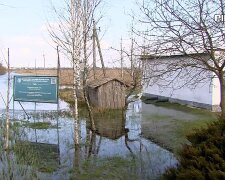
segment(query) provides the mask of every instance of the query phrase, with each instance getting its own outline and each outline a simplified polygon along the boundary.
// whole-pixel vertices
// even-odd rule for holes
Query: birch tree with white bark
[[[85,89],[87,82],[88,75],[89,69],[89,59],[91,55],[92,51],[91,38],[92,37],[93,21],[97,8],[100,4],[102,0],[64,0],[64,7],[59,9],[53,5],[52,8],[56,17],[57,23],[48,23],[48,27],[50,35],[52,39],[60,49],[63,54],[68,58],[72,65],[73,69],[73,86],[74,110],[75,128],[75,144],[79,144],[79,134],[78,103],[78,92],[83,92],[84,98],[88,108],[92,127],[93,130],[95,130],[95,126],[90,104],[86,93]]]

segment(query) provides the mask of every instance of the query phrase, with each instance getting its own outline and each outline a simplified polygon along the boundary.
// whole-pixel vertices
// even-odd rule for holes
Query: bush
[[[197,130],[192,134],[188,136],[188,140],[190,141],[192,145],[185,145],[180,153],[180,163],[177,168],[173,168],[168,170],[165,175],[166,179],[219,179],[225,179],[225,120],[221,119],[211,124],[205,129]]]
[[[6,69],[0,62],[0,75],[2,75],[6,73]]]

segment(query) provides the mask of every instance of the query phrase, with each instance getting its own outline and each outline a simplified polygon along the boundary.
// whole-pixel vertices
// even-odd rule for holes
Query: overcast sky
[[[10,58],[12,67],[34,67],[36,58],[37,66],[42,67],[44,66],[43,53],[45,56],[46,62],[46,66],[52,67],[56,66],[56,51],[50,46],[51,42],[45,27],[51,9],[48,0],[2,0],[0,4],[0,22],[1,26],[0,31],[0,62],[4,61],[2,56],[6,56],[6,49],[10,48]],[[102,9],[103,17],[101,24],[102,34],[104,33],[104,35],[101,42],[104,53],[104,58],[108,66],[114,66],[112,62],[117,59],[116,54],[107,52],[107,49],[111,47],[119,47],[121,37],[128,40],[128,32],[131,24],[129,15],[130,9],[134,8],[135,4],[133,0],[105,0],[104,5],[104,9]],[[65,58],[62,63],[65,67],[69,65],[69,62]],[[60,0],[55,0],[52,2],[63,2]]]

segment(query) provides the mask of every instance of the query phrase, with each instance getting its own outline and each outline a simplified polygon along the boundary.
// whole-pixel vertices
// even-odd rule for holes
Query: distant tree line
[[[0,65],[0,75],[2,75],[6,73],[6,69],[2,64],[1,62]]]

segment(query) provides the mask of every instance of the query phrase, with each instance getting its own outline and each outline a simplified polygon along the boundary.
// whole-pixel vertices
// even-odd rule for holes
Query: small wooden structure
[[[91,104],[96,107],[103,109],[120,109],[124,107],[125,105],[126,88],[127,86],[124,82],[118,79],[114,78],[105,78],[107,77],[100,79],[96,79],[88,83],[87,88],[89,99]]]

